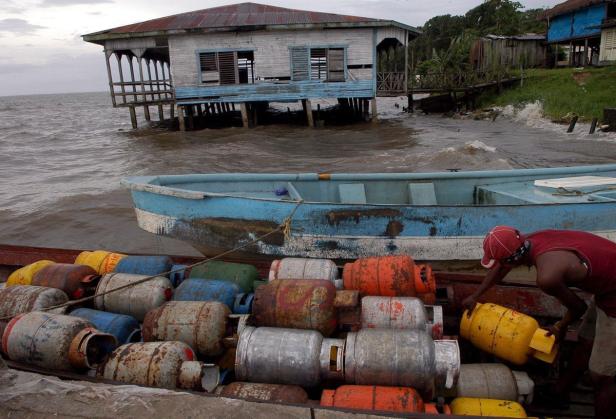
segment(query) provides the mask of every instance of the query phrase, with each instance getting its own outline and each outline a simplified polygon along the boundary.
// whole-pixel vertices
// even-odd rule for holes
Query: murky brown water
[[[124,251],[159,252],[188,254],[194,251],[187,245],[143,232],[136,226],[129,195],[119,184],[120,179],[130,175],[220,172],[389,172],[534,167],[610,163],[616,161],[616,136],[604,134],[587,136],[588,126],[579,125],[574,134],[564,134],[565,128],[545,122],[529,112],[513,117],[499,117],[495,122],[451,119],[438,116],[409,115],[401,112],[404,98],[379,100],[381,121],[378,125],[362,124],[312,130],[297,126],[277,125],[245,130],[241,128],[213,129],[184,133],[149,128],[131,131],[127,109],[112,109],[106,93],[12,97],[0,97],[0,222],[0,243],[75,248],[106,248]]]

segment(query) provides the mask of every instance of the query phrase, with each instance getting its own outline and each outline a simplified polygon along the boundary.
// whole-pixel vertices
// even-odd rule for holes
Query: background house
[[[546,38],[544,35],[533,34],[528,34],[509,36],[487,35],[476,40],[471,47],[470,52],[470,60],[474,70],[483,73],[504,67],[509,68],[526,68],[541,67],[546,65],[546,46],[545,42]]]
[[[243,121],[246,126],[257,107],[269,102],[302,101],[310,124],[312,117],[310,99],[337,98],[343,103],[367,114],[370,101],[372,114],[376,116],[377,72],[376,64],[379,49],[389,47],[393,44],[405,47],[419,33],[416,29],[395,21],[304,11],[251,3],[242,3],[180,14],[84,35],[83,40],[104,46],[113,106],[129,106],[135,125],[134,106],[144,106],[148,118],[149,106],[157,105],[162,116],[162,106],[168,104],[177,107],[181,128],[185,117],[191,118],[194,113],[225,112],[240,107]],[[402,72],[390,87],[406,92],[406,72]]]

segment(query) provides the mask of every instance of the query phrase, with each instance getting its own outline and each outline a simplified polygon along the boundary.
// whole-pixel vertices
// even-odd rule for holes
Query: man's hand
[[[557,343],[561,342],[565,337],[568,329],[569,328],[560,321],[558,322],[557,322],[553,325],[549,327],[546,336],[550,336],[554,335]]]
[[[467,316],[471,315],[477,303],[477,299],[479,298],[474,295],[470,295],[470,296],[466,298],[462,301],[462,305],[464,309],[468,310]]]

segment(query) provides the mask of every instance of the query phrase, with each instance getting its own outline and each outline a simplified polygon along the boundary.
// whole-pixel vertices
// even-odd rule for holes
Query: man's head
[[[489,269],[493,267],[497,262],[501,264],[516,264],[520,263],[524,252],[524,239],[518,230],[508,226],[495,226],[486,236],[483,243],[484,256],[481,261],[482,266]],[[517,254],[521,257],[516,258]]]

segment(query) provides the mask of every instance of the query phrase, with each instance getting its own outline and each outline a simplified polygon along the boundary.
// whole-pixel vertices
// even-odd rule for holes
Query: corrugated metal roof
[[[562,3],[558,4],[552,8],[544,12],[542,18],[544,19],[553,18],[553,17],[568,13],[591,6],[602,3],[606,3],[613,2],[613,0],[569,0]]]
[[[326,24],[332,23],[353,24],[385,23],[389,21],[379,19],[299,10],[253,3],[240,3],[189,12],[118,27],[88,35],[89,36],[103,34],[128,34],[180,30],[205,30],[262,26],[279,25]]]
[[[510,36],[506,36],[489,34],[485,36],[485,38],[494,40],[499,39],[504,39],[504,40],[508,39],[522,41],[543,41],[547,38],[545,35],[530,33],[526,33],[528,34],[523,34]]]

